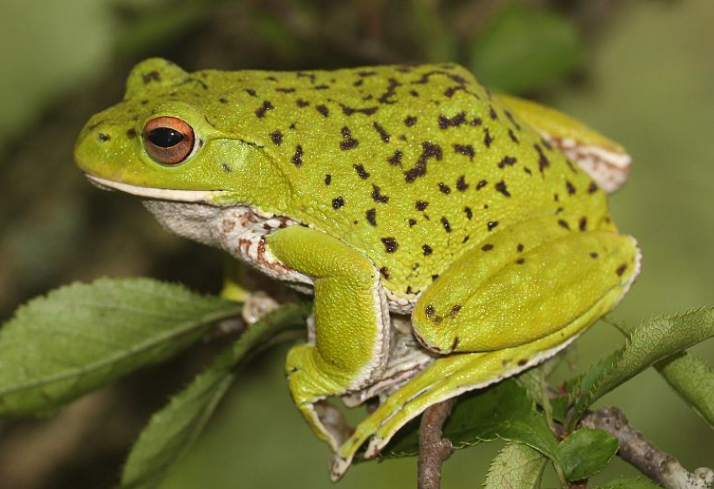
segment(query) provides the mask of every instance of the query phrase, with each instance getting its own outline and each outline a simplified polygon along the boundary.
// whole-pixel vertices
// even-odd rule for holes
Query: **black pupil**
[[[178,131],[167,127],[162,127],[151,130],[148,134],[148,140],[155,145],[164,148],[168,148],[174,146],[179,143],[184,139],[184,135]]]

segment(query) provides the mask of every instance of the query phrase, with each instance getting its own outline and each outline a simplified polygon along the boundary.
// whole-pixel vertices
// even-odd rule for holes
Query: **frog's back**
[[[494,233],[531,216],[562,213],[566,224],[574,229],[607,219],[605,197],[589,177],[501,104],[464,69],[456,65],[393,66],[325,71],[278,73],[254,71],[230,73],[198,72],[208,84],[218,80],[227,88],[213,103],[223,104],[224,123],[263,147],[291,182],[290,217],[342,239],[368,254],[383,273],[385,286],[397,297],[413,298],[466,249]]]

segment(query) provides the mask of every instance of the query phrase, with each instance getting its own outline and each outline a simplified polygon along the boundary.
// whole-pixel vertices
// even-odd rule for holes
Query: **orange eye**
[[[190,125],[179,118],[165,116],[156,118],[151,120],[145,125],[143,133],[144,144],[147,152],[154,160],[162,164],[169,165],[175,165],[181,163],[190,155],[194,145],[195,139],[194,132]]]

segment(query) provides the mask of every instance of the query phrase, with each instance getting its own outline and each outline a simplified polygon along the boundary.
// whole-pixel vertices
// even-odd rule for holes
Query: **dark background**
[[[214,251],[164,233],[136,199],[92,189],[73,165],[71,147],[87,117],[120,99],[127,72],[136,61],[155,54],[170,58],[190,70],[206,68],[308,69],[404,62],[455,60],[469,67],[489,86],[534,97],[578,117],[624,144],[635,158],[630,182],[610,201],[619,226],[639,239],[644,254],[643,275],[612,316],[634,324],[655,314],[677,312],[714,301],[714,37],[712,0],[467,1],[425,0],[300,1],[154,0],[2,0],[0,7],[0,99],[4,105],[0,115],[0,319],[9,318],[17,304],[62,284],[105,276],[149,276],[188,283],[196,290],[216,291],[220,283],[221,257]],[[211,358],[215,347],[204,345],[168,364],[143,372],[90,396],[47,419],[0,424],[0,489],[110,488],[116,480],[124,454],[149,415]],[[204,435],[161,489],[293,487],[297,488],[330,487],[327,474],[328,449],[313,436],[290,401],[282,374],[284,349],[261,357],[243,374]],[[621,406],[636,427],[689,468],[714,464],[714,436],[654,372],[646,372],[600,402]],[[415,487],[415,459],[357,465],[337,487]],[[444,487],[479,487],[498,443],[460,451],[445,466]],[[559,375],[568,377],[620,343],[621,337],[603,323],[581,338]],[[627,465],[616,461],[598,480],[635,473]],[[710,341],[695,350],[712,364],[714,345]]]

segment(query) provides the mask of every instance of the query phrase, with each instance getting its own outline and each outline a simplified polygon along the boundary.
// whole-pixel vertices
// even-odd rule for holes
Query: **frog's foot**
[[[360,447],[369,440],[364,457],[370,459],[376,457],[402,427],[431,406],[469,391],[483,388],[519,373],[546,360],[568,346],[585,326],[582,321],[577,321],[561,331],[525,345],[492,352],[455,354],[438,359],[417,377],[399,390],[357,427],[353,435],[343,444],[331,462],[331,479],[336,482],[344,475]]]
[[[391,395],[366,419],[360,423],[350,438],[339,447],[332,459],[330,474],[332,480],[337,481],[344,475],[361,445],[378,432],[380,427],[402,413],[409,413],[408,418],[404,423],[418,415],[421,411],[413,412],[411,401],[423,396],[431,396],[431,392],[447,378],[451,377],[467,364],[469,359],[473,359],[484,354],[478,353],[455,355],[438,358],[414,378]],[[368,455],[372,456],[376,455],[373,448]],[[448,396],[433,402],[438,402],[452,396]]]
[[[293,347],[288,354],[286,365],[286,371],[290,392],[296,405],[314,433],[321,439],[327,442],[335,453],[349,436],[350,429],[341,413],[326,401],[327,397],[344,393],[347,387],[342,379],[325,374],[317,366],[319,359],[318,353],[313,345],[304,344]]]

